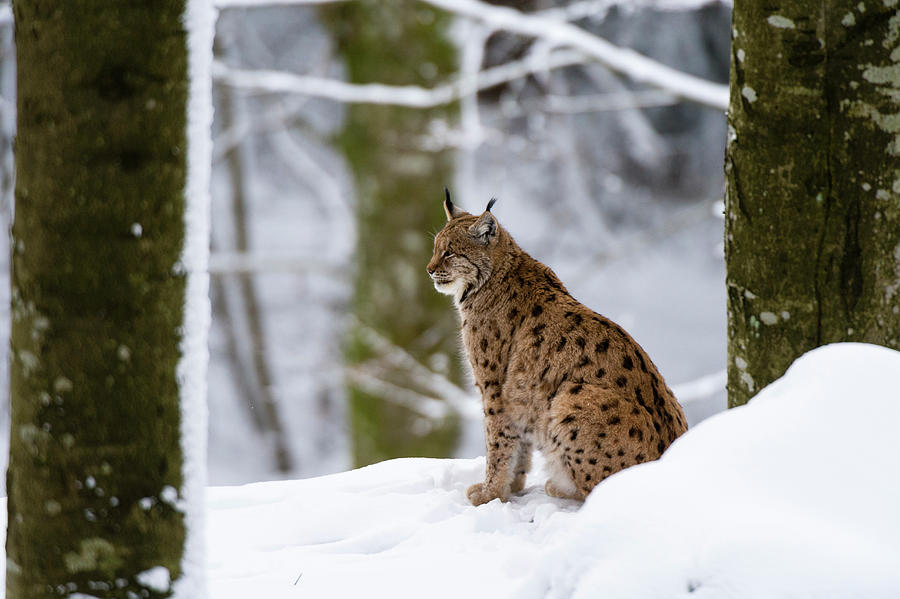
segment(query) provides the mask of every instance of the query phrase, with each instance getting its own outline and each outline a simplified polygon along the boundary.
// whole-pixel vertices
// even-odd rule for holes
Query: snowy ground
[[[713,416],[685,433],[659,461],[625,470],[600,484],[583,504],[546,497],[540,470],[529,477],[527,490],[506,504],[496,500],[475,509],[464,497],[466,486],[481,479],[484,458],[445,460],[404,458],[321,478],[209,488],[207,500],[207,550],[210,599],[381,598],[461,597],[666,599],[689,596],[714,599],[845,598],[896,599],[900,593],[900,441],[895,425],[900,419],[900,352],[870,345],[838,344],[814,350],[796,362],[783,378],[765,389],[747,406]]]
[[[582,505],[545,496],[540,472],[530,477],[526,492],[504,504],[496,500],[475,509],[465,500],[465,487],[481,478],[484,459],[452,460],[401,459],[322,478],[209,489],[208,528],[211,597],[218,599],[320,597],[517,597],[712,597],[716,598],[835,597],[897,598],[900,594],[900,441],[895,425],[900,419],[900,353],[874,346],[843,344],[819,348],[799,360],[782,379],[766,388],[748,406],[710,417],[679,439],[659,461],[625,470],[602,483]]]

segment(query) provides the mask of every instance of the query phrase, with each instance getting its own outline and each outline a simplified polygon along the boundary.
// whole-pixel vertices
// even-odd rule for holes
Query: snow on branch
[[[522,101],[518,112],[504,112],[506,117],[521,116],[527,113],[531,108],[536,108],[543,112],[561,114],[572,114],[627,110],[669,106],[679,103],[679,99],[667,92],[656,89],[639,91],[615,92],[567,96],[563,95],[549,95],[539,99]]]
[[[290,5],[294,6],[301,5],[321,5],[342,2],[347,0],[213,0],[217,9],[236,8],[253,8]]]
[[[439,420],[447,417],[450,413],[450,409],[447,403],[386,381],[368,369],[359,366],[345,368],[348,380],[365,392],[375,396],[382,397],[430,419]]]
[[[722,110],[727,110],[729,96],[728,85],[715,83],[674,69],[627,48],[622,48],[565,21],[528,14],[510,8],[489,5],[477,0],[420,0],[426,3],[453,13],[482,21],[498,29],[555,43],[561,47],[568,47],[584,53],[610,69],[633,80],[665,90],[680,98]]]
[[[542,40],[561,48],[569,48],[632,80],[664,90],[679,98],[721,110],[727,110],[729,95],[727,85],[716,83],[679,71],[629,49],[617,46],[579,27],[567,22],[566,18],[577,17],[581,14],[529,14],[510,8],[490,5],[478,0],[419,0],[425,3],[462,16],[483,22],[492,28]],[[390,86],[378,84],[355,85],[327,79],[313,78],[270,71],[238,71],[218,65],[215,75],[218,79],[233,85],[266,91],[292,92],[323,97],[345,102],[389,104],[424,108],[444,104],[460,98],[467,87],[459,82],[430,89],[412,86]],[[336,2],[342,0],[217,0],[217,7],[250,7],[277,4],[294,5]],[[478,90],[513,79],[508,79],[491,84],[483,83],[480,74]]]
[[[535,14],[545,17],[574,21],[589,18],[597,20],[602,20],[612,8],[620,8],[629,11],[645,8],[669,12],[694,10],[711,5],[717,0],[581,0],[564,6],[555,7],[539,11]],[[719,0],[722,4],[731,5],[731,0]]]
[[[331,261],[285,253],[267,252],[263,254],[221,251],[216,251],[209,256],[208,272],[215,275],[228,274],[256,273],[265,272],[306,273],[310,272],[325,273],[330,275],[341,276],[346,274],[347,267],[336,261]]]
[[[588,58],[581,53],[569,51],[559,51],[544,57],[534,55],[481,71],[473,78],[461,78],[451,83],[429,88],[417,86],[399,86],[374,83],[356,84],[320,77],[300,75],[282,71],[237,69],[218,62],[214,65],[213,76],[218,83],[264,93],[295,93],[347,103],[379,104],[419,108],[429,108],[447,104],[470,94],[537,73],[589,62]]]
[[[445,377],[429,369],[402,348],[398,346],[372,328],[356,321],[356,329],[366,343],[382,358],[392,367],[403,370],[410,378],[410,383],[415,386],[429,389],[439,395],[458,413],[463,417],[476,418],[482,417],[480,404],[468,393]],[[382,379],[382,383],[389,384]]]

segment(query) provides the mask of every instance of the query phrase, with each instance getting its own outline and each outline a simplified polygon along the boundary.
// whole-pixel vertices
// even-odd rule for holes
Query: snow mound
[[[726,598],[777,597],[900,597],[900,435],[895,434],[900,412],[900,352],[865,344],[836,344],[813,350],[797,360],[783,377],[760,392],[749,405],[723,413],[705,421],[673,444],[660,461],[629,469],[605,481],[588,499],[572,527],[558,536],[544,554],[544,561],[553,563],[524,584],[519,597],[594,597],[601,589],[604,597],[648,598],[685,596]]]

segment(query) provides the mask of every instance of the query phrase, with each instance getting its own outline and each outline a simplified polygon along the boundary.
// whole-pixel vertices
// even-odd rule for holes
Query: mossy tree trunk
[[[814,347],[837,341],[868,342],[900,349],[900,94],[900,14],[896,0],[799,0],[775,4],[754,0],[737,0],[734,5],[729,136],[726,153],[726,225],[725,238],[728,296],[729,406],[740,405],[782,374],[795,358]]]
[[[112,4],[95,0],[68,0],[57,2],[14,2],[18,74],[15,213],[12,232],[11,441],[8,476],[7,597],[11,599],[82,595],[102,597],[168,597],[181,576],[186,538],[183,489],[180,396],[175,367],[180,360],[187,274],[180,262],[185,241],[186,109],[189,94],[187,36],[183,22],[186,0]]]
[[[453,163],[451,150],[429,149],[426,139],[432,122],[448,122],[456,112],[455,106],[426,110],[370,105],[350,105],[339,141],[355,176],[358,204],[358,245],[353,310],[359,324],[351,332],[347,350],[347,364],[362,367],[380,359],[358,331],[358,326],[371,328],[426,365],[434,366],[455,381],[461,380],[454,310],[446,299],[435,292],[424,270],[432,252],[431,235],[442,227],[441,188],[452,181]],[[327,8],[321,13],[347,66],[349,81],[360,83],[411,84],[431,86],[457,71],[456,51],[446,35],[450,17],[414,0],[363,0]],[[434,420],[398,404],[392,398],[350,384],[349,391],[354,460],[357,466],[393,457],[413,455],[447,456],[455,446],[459,422],[454,417]],[[430,390],[418,388],[405,372],[380,369],[394,385],[428,395]]]

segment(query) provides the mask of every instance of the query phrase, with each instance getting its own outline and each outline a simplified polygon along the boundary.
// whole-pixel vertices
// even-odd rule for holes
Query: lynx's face
[[[493,256],[498,250],[499,227],[496,220],[488,210],[479,217],[460,210],[451,203],[448,197],[444,204],[448,222],[436,236],[434,242],[434,253],[427,267],[427,272],[431,277],[438,292],[453,296],[460,303],[471,293],[475,291],[485,283],[492,272]]]

